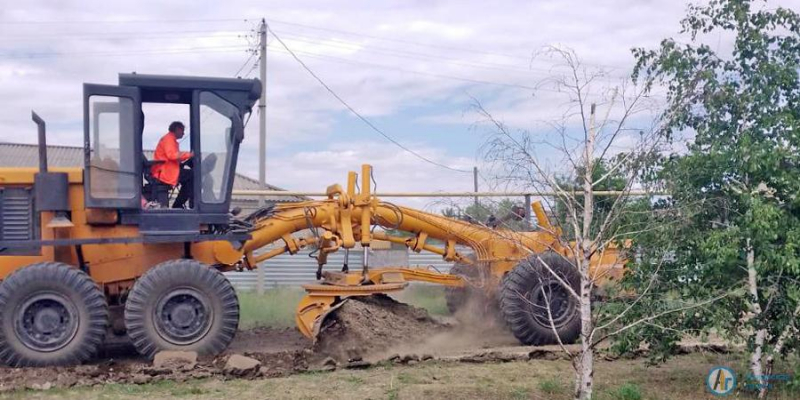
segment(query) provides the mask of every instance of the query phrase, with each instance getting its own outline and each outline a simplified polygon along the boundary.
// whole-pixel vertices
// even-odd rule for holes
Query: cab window
[[[237,108],[212,92],[205,91],[200,93],[199,99],[200,103],[200,133],[201,159],[200,163],[201,177],[201,194],[202,202],[215,204],[222,203],[226,200],[224,191],[228,186],[230,170],[229,166],[234,137],[233,133],[234,127],[234,119],[238,114]]]

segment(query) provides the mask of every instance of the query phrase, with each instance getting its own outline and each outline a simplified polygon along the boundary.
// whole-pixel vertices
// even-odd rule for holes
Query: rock
[[[68,374],[59,374],[56,380],[56,384],[58,387],[67,388],[72,387],[76,385],[78,380],[75,376]]]
[[[560,358],[560,354],[553,351],[536,349],[528,353],[528,359],[533,360],[556,360]]]
[[[167,369],[192,370],[197,364],[198,355],[196,352],[178,351],[161,351],[156,354],[153,361],[153,367],[159,369],[165,368]]]
[[[323,360],[322,365],[325,366],[331,366],[329,365],[335,366],[338,364],[335,359],[334,359],[331,357],[327,357],[327,358]]]
[[[142,369],[142,372],[152,377],[163,375],[167,375],[171,373],[173,371],[167,368],[157,368],[149,367],[151,368],[146,368]]]
[[[425,354],[420,357],[421,361],[425,361],[434,359],[434,356],[430,354]]]
[[[394,354],[387,358],[387,359],[389,362],[396,363],[400,362],[401,358],[402,357],[398,354]]]
[[[332,372],[336,370],[338,366],[334,365],[324,365],[320,367],[320,371],[327,372]]]
[[[145,384],[149,383],[152,379],[152,377],[148,375],[142,374],[135,374],[131,379],[134,384]]]
[[[211,372],[207,370],[201,370],[196,369],[196,370],[191,371],[188,376],[193,379],[197,379],[208,378],[212,376]]]
[[[33,383],[30,387],[31,389],[36,390],[43,390],[43,391],[51,389],[53,385],[50,381],[43,383]]]
[[[331,357],[327,357],[322,363],[320,369],[322,371],[331,372],[329,371],[334,371],[338,368],[338,364],[335,359]]]
[[[94,369],[88,372],[87,375],[88,376],[91,378],[96,378],[102,375],[103,375],[104,372],[99,368],[94,368]]]
[[[345,368],[350,369],[365,369],[370,367],[371,365],[372,364],[366,361],[360,360],[348,363],[345,367]]]
[[[409,366],[412,366],[418,364],[418,361],[411,359],[413,360],[409,360],[406,364]]]
[[[408,363],[411,361],[419,361],[419,359],[417,355],[413,354],[410,354],[403,356],[400,360],[401,363]]]
[[[239,376],[239,377],[244,376],[252,375],[256,373],[261,365],[261,362],[255,359],[236,354],[229,357],[224,368],[224,373],[228,375]]]

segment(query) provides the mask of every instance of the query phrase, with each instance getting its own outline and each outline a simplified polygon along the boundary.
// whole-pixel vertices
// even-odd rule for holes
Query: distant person
[[[180,183],[179,192],[171,208],[184,208],[185,203],[189,201],[190,208],[194,206],[193,197],[193,170],[182,168],[181,163],[188,161],[193,157],[193,153],[180,151],[178,140],[184,136],[185,125],[180,121],[176,121],[169,125],[168,132],[160,140],[156,148],[154,156],[154,160],[164,162],[154,164],[151,168],[151,175],[161,182],[174,188]]]

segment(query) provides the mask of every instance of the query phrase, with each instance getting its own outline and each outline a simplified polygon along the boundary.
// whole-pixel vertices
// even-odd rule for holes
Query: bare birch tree
[[[602,342],[639,325],[651,323],[665,314],[707,305],[720,297],[712,297],[700,302],[679,303],[668,309],[630,321],[622,318],[638,303],[648,299],[650,285],[641,288],[629,303],[611,317],[603,319],[593,301],[600,283],[620,277],[622,258],[628,255],[625,240],[655,227],[648,226],[650,219],[630,217],[636,203],[649,206],[648,196],[632,196],[632,191],[648,191],[640,176],[665,143],[657,126],[661,119],[653,100],[645,95],[644,90],[623,79],[616,79],[603,69],[584,66],[574,51],[551,46],[542,53],[560,62],[550,77],[539,83],[538,88],[560,104],[558,119],[545,121],[546,135],[523,131],[513,131],[476,100],[475,108],[492,133],[484,148],[486,160],[493,166],[494,174],[500,182],[521,189],[556,192],[554,199],[545,199],[550,210],[559,210],[562,216],[554,226],[538,227],[549,231],[559,239],[550,247],[553,251],[542,253],[531,252],[530,258],[510,273],[501,292],[501,307],[512,330],[519,339],[526,343],[525,328],[515,330],[514,322],[520,315],[519,298],[529,303],[528,313],[538,312],[544,316],[557,342],[571,358],[575,373],[575,399],[589,399],[593,397],[595,351]],[[569,348],[560,312],[564,301],[575,306],[579,320],[579,349]],[[542,293],[531,293],[517,282],[524,275],[514,274],[520,269],[536,270],[523,277],[540,281],[532,290]],[[620,258],[614,268],[599,268],[599,261],[618,253]],[[612,187],[613,193],[599,201],[595,193]]]

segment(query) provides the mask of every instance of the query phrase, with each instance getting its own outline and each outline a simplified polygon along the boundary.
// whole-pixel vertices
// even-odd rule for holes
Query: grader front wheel
[[[125,309],[125,323],[129,337],[139,353],[151,359],[160,350],[195,351],[202,355],[216,355],[225,350],[233,339],[238,327],[239,317],[239,305],[235,291],[226,278],[217,270],[193,260],[183,259],[164,262],[150,270],[136,282],[126,302]]]

